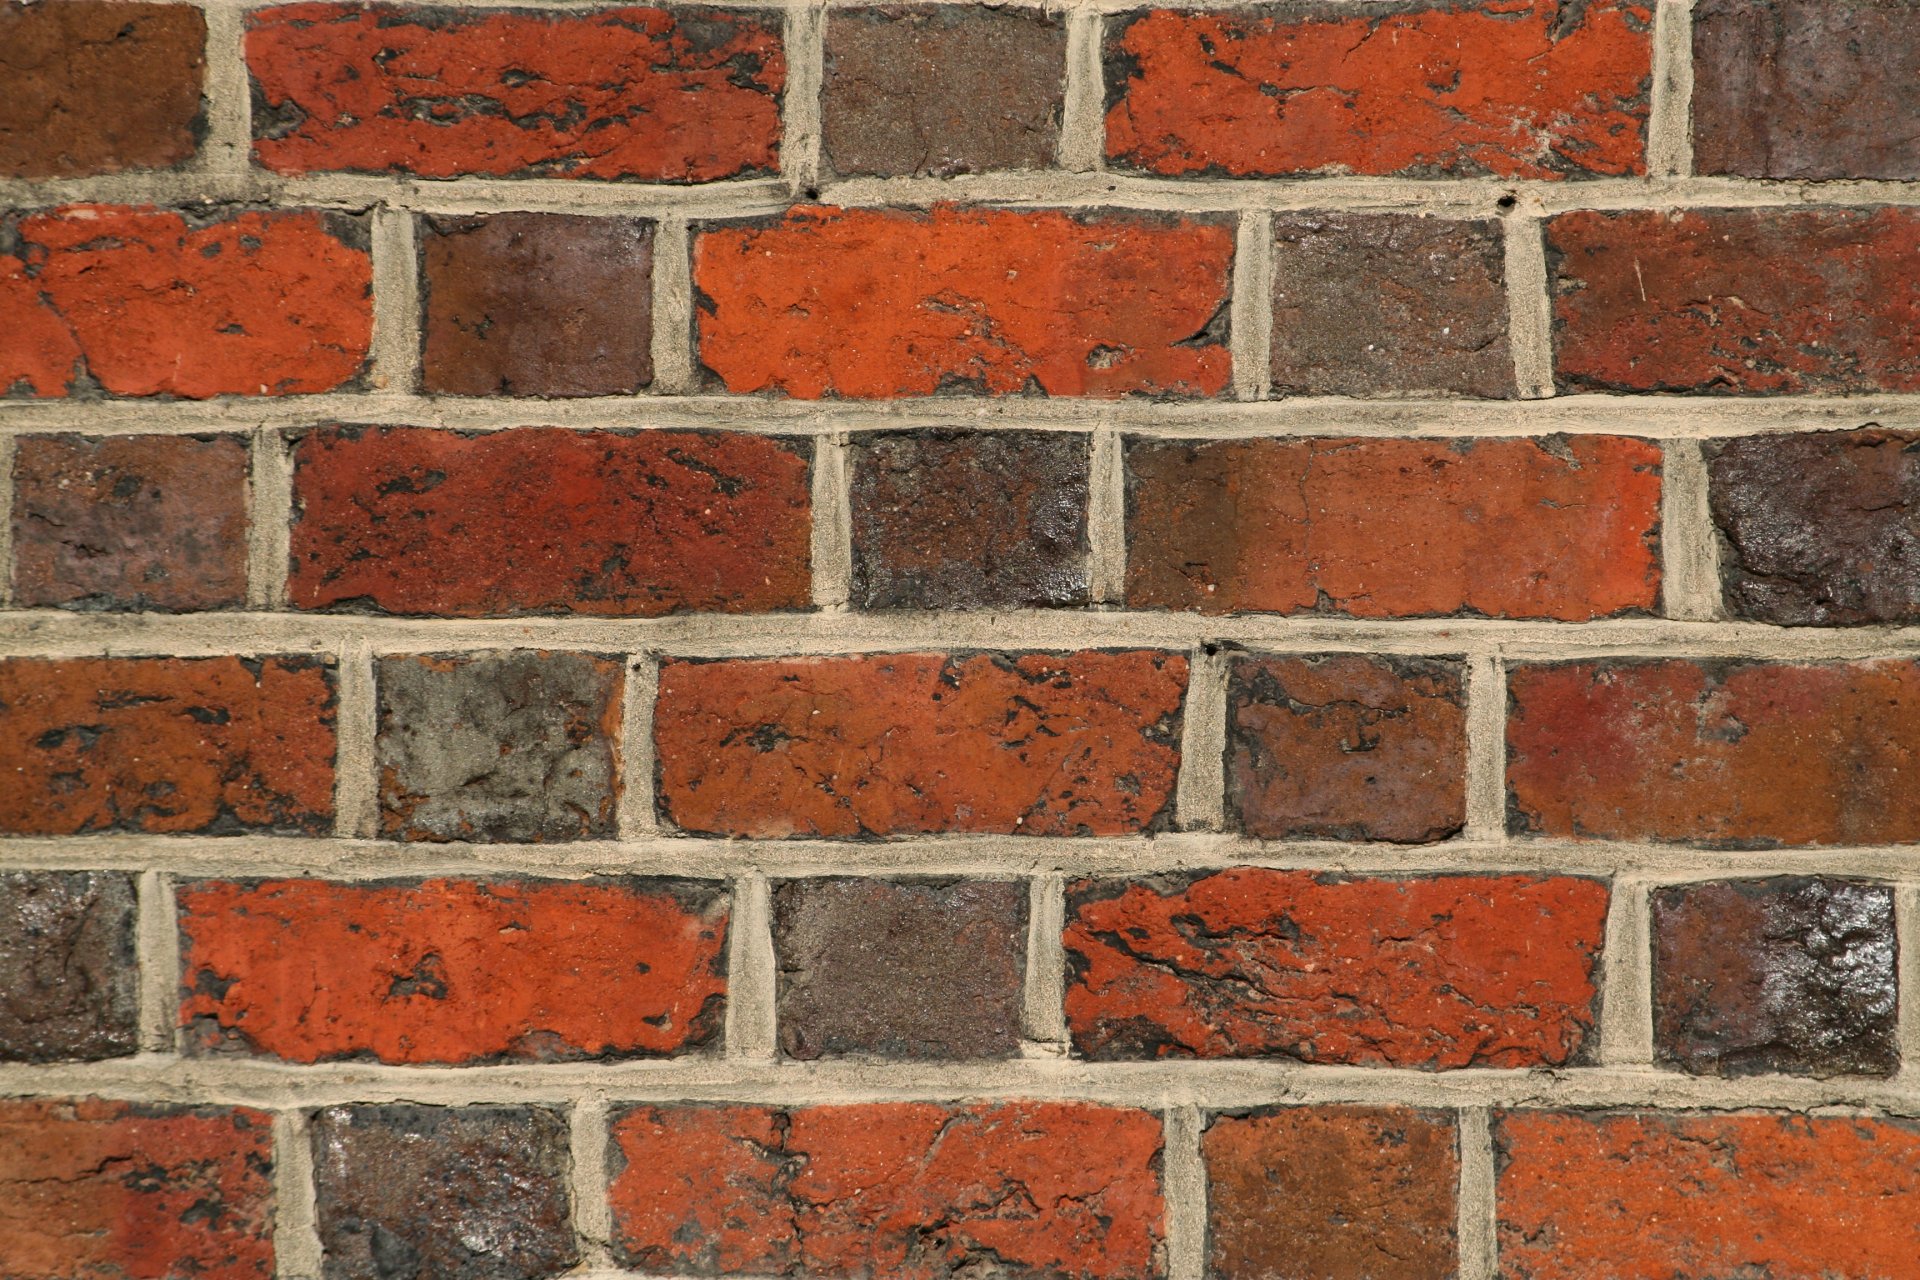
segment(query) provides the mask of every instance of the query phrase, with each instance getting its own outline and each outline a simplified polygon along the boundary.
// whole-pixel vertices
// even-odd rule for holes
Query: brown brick
[[[1068,433],[940,432],[857,437],[853,450],[851,490],[854,603],[865,608],[1007,608],[1086,604],[1089,587],[1087,523],[1090,452],[1089,437]]]
[[[1651,443],[1620,437],[1580,436],[1541,440],[1313,439],[1309,440],[1133,441],[1128,450],[1128,602],[1135,607],[1392,617],[1464,614],[1577,621],[1654,609],[1659,597],[1660,451]]]
[[[652,224],[643,220],[509,212],[482,217],[425,218],[422,228],[423,384],[428,392],[466,395],[587,396],[631,393],[652,382]]]
[[[1911,0],[1700,0],[1693,8],[1692,141],[1695,173],[1798,180],[1920,178],[1920,135],[1913,127],[1913,86],[1920,77],[1920,47]]]
[[[555,1111],[544,1107],[477,1106],[457,1108],[392,1105],[332,1107],[315,1114],[310,1125],[318,1230],[325,1253],[325,1280],[430,1276],[440,1280],[534,1280],[568,1271],[578,1260],[568,1189],[570,1162],[567,1122]]]
[[[944,176],[993,170],[1046,168],[1055,164],[1064,98],[1066,59],[1065,20],[1061,15],[1036,9],[997,9],[941,5],[918,8],[834,9],[827,17],[822,121],[824,156],[832,171],[842,175]]]
[[[1920,434],[1876,430],[1773,434],[1703,444],[1709,461],[1711,515],[1721,536],[1720,570],[1726,607],[1732,616],[1785,625],[1845,625],[1920,621],[1920,532],[1916,532],[1915,511],[1920,508]]]
[[[267,831],[316,835],[331,825],[334,781],[334,680],[332,668],[313,658],[29,658],[0,661],[0,802],[0,833],[62,835],[102,831],[228,834]]]
[[[7,89],[0,97],[0,177],[33,179],[75,177],[177,165],[195,155],[204,127],[201,96],[204,73],[205,18],[199,9],[189,4],[106,3],[101,0],[61,0],[39,3],[0,2],[0,77]]]
[[[395,839],[428,841],[554,841],[612,836],[618,792],[618,739],[624,672],[618,659],[583,654],[521,651],[447,656],[396,656],[376,662],[378,721],[376,744],[382,833]]]
[[[1024,883],[1004,881],[887,881],[864,877],[790,881],[777,887],[773,897],[774,942],[779,966],[778,1019],[780,1046],[788,1056],[803,1059],[853,1054],[912,1059],[1012,1057],[1019,1051],[1025,970],[1028,891]]]
[[[1466,750],[1463,668],[1457,661],[1338,654],[1320,658],[1242,658],[1232,664],[1228,758],[1228,797],[1239,828],[1256,837],[1274,839],[1323,838],[1421,843],[1455,834],[1464,823]]]
[[[1698,1074],[1735,1075],[1780,1072],[1826,1076],[1845,1073],[1890,1074],[1898,1069],[1896,949],[1892,894],[1887,886],[1832,879],[1785,878],[1679,885],[1653,893],[1655,1043],[1658,1060]]]
[[[247,598],[248,446],[240,436],[117,436],[90,438],[70,435],[21,439],[14,463],[14,592],[17,605],[180,612],[239,605]]]
[[[1715,661],[1618,659],[1560,664],[1522,664],[1509,668],[1508,766],[1509,824],[1512,831],[1557,837],[1701,842],[1730,847],[1893,843],[1920,840],[1920,791],[1908,784],[1912,760],[1920,755],[1920,667],[1909,661],[1809,664]]]
[[[133,1054],[138,1047],[138,986],[134,939],[135,901],[131,877],[115,872],[0,871],[0,1061],[40,1063],[110,1058]]]
[[[1456,1274],[1455,1189],[1460,1173],[1452,1115],[1401,1107],[1323,1106],[1282,1108],[1213,1118],[1203,1134],[1202,1150],[1207,1172],[1210,1275],[1223,1280],[1353,1280],[1436,1280]]]
[[[1319,213],[1276,218],[1271,372],[1277,395],[1451,395],[1501,398],[1514,394],[1513,366],[1509,350],[1503,235],[1494,221],[1450,221],[1415,215]]]
[[[1151,829],[1161,821],[1173,796],[1187,667],[1185,658],[1161,652],[1086,652],[1058,655],[892,654],[844,658],[669,662],[662,667],[654,721],[660,814],[686,831],[751,837],[899,835],[942,831],[1034,835],[1114,835]]]

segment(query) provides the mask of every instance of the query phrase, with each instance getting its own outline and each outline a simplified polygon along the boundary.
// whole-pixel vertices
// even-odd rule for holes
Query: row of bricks
[[[1025,1040],[1064,1034],[1073,1054],[1091,1061],[1276,1057],[1312,1064],[1430,1069],[1567,1067],[1595,1060],[1609,883],[1584,877],[1519,875],[1360,876],[1242,868],[1139,879],[1071,881],[1057,938],[1031,932],[1030,886],[1019,880],[843,877],[776,881],[770,894],[776,1043],[787,1060],[853,1057],[925,1061],[1021,1057]],[[179,969],[156,976],[178,994],[171,1044],[193,1056],[247,1055],[298,1063],[352,1060],[460,1066],[760,1051],[725,1039],[733,894],[722,881],[621,878],[587,880],[189,881],[176,886]],[[1652,1060],[1696,1075],[1891,1075],[1900,1069],[1896,915],[1889,885],[1830,877],[1688,882],[1652,892]],[[49,1063],[129,1056],[141,1047],[134,882],[122,872],[0,872],[1,1060]],[[1029,949],[1064,949],[1065,993],[1028,992]]]
[[[936,1280],[982,1274],[1150,1280],[1168,1275],[1173,1122],[1152,1111],[1080,1102],[899,1102],[778,1108],[741,1104],[628,1106],[571,1121],[602,1129],[605,1169],[575,1168],[567,1114],[540,1106],[344,1105],[305,1115],[314,1216],[327,1274],[532,1280],[568,1271],[584,1258],[576,1199],[600,1199],[615,1261],[656,1275],[769,1275]],[[1519,1280],[1763,1274],[1781,1280],[1907,1275],[1920,1244],[1920,1127],[1900,1119],[1782,1113],[1511,1110],[1492,1113],[1493,1229],[1500,1275]],[[203,1280],[261,1280],[275,1273],[273,1116],[249,1109],[189,1108],[79,1099],[0,1102],[0,1215],[13,1233],[0,1249],[14,1277],[195,1275]],[[1428,1280],[1461,1273],[1463,1177],[1471,1131],[1458,1113],[1402,1107],[1299,1106],[1200,1115],[1206,1274],[1224,1280],[1285,1276]]]
[[[1320,173],[1541,178],[1647,173],[1655,59],[1652,0],[1604,0],[1572,7],[1547,0],[1419,0],[1375,15],[1295,4],[1219,11],[1149,10],[1114,16],[1094,38],[1104,58],[1079,91],[1104,102],[1103,153],[1109,168],[1154,175],[1257,177]],[[252,85],[252,159],[278,174],[332,171],[703,182],[772,172],[781,165],[790,56],[778,11],[628,8],[566,12],[491,12],[445,6],[297,4],[256,9],[245,18],[244,57]],[[953,6],[835,9],[826,16],[819,106],[822,165],[835,175],[941,175],[1059,166],[1068,88],[1068,21],[1057,11]],[[1902,4],[1833,5],[1816,0],[1706,0],[1693,6],[1691,124],[1698,173],[1803,179],[1920,177],[1920,145],[1905,126],[1906,87],[1920,53]],[[206,31],[202,12],[186,5],[0,4],[0,40],[15,90],[0,108],[0,177],[75,176],[189,162],[201,147]]]
[[[650,743],[622,734],[627,673],[618,657],[535,651],[385,656],[375,661],[373,758],[340,765],[377,774],[378,834],[407,841],[540,842],[617,837],[624,790],[669,831],[691,836],[864,838],[942,833],[1106,837],[1166,829],[1179,781],[1190,660],[1180,654],[1133,650],[1040,654],[885,654],[835,658],[670,660],[660,667]],[[1823,663],[1616,658],[1507,667],[1506,782],[1509,833],[1521,837],[1699,842],[1725,847],[1894,844],[1920,841],[1920,796],[1904,779],[1920,749],[1920,664],[1910,659]],[[8,659],[0,667],[0,833],[57,836],[92,832],[324,834],[335,827],[336,669],[326,658],[286,657]],[[1464,664],[1448,659],[1338,655],[1236,658],[1223,716],[1229,827],[1262,838],[1431,842],[1458,834],[1465,822],[1467,754]],[[633,755],[652,756],[651,777],[625,768]]]
[[[243,436],[20,436],[11,468],[11,601],[16,607],[177,612],[247,605],[459,618],[549,613],[607,616],[806,610],[825,600],[815,580],[815,468],[844,469],[852,606],[859,610],[1072,607],[1099,603],[1093,578],[1094,441],[1077,432],[856,432],[844,458],[803,438],[695,432],[585,432],[527,427],[480,434],[379,427],[310,430],[266,438],[267,462],[291,469],[285,584],[248,582],[255,521],[275,529],[279,511],[249,512],[255,493],[280,489],[257,475]],[[1656,444],[1632,438],[1123,440],[1127,564],[1116,602],[1131,608],[1401,618],[1455,615],[1573,622],[1663,610],[1663,465],[1703,457],[1726,617],[1789,625],[1895,624],[1920,620],[1920,567],[1911,527],[1920,485],[1915,433],[1863,430]]]
[[[1024,210],[940,205],[928,210],[802,206],[770,219],[700,222],[693,227],[691,321],[696,391],[863,399],[945,394],[1212,397],[1232,389],[1236,230],[1229,218],[1108,210]],[[375,308],[368,215],[306,210],[163,210],[89,204],[10,216],[0,227],[0,301],[16,318],[0,335],[0,387],[25,398],[268,395],[404,386],[407,370],[368,374]],[[1560,390],[1775,394],[1920,391],[1920,209],[1823,207],[1566,212],[1544,223],[1553,323],[1551,380]],[[1271,237],[1271,349],[1257,358],[1276,395],[1515,397],[1554,389],[1517,381],[1509,314],[1508,238],[1540,234],[1536,224],[1384,213],[1297,213],[1272,218]],[[467,395],[627,395],[653,384],[654,225],[643,219],[512,213],[423,220],[417,266],[423,304],[422,385],[428,392]]]

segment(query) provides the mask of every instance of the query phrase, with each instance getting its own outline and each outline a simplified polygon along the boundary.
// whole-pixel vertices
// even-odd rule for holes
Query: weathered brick
[[[1115,24],[1107,37],[1106,154],[1114,165],[1171,175],[1269,176],[1322,172],[1426,177],[1492,175],[1517,179],[1645,173],[1653,6],[1636,0],[1602,0],[1572,6],[1553,0],[1405,0],[1358,14],[1340,5],[1293,3],[1226,12],[1154,10]]]
[[[612,836],[619,785],[617,743],[625,672],[618,659],[583,654],[518,651],[452,656],[398,656],[376,660],[378,727],[376,737],[381,831],[391,838],[427,841],[553,841]]]
[[[1397,879],[1240,868],[1208,874],[1135,881],[1081,881],[1070,886],[1064,941],[1070,970],[1065,1012],[1075,1049],[1094,1059],[1285,1056],[1305,1062],[1428,1068],[1555,1066],[1580,1061],[1597,1015],[1597,967],[1609,894],[1605,882],[1574,877],[1444,876]]]
[[[1456,1274],[1456,1188],[1460,1172],[1451,1114],[1400,1107],[1286,1107],[1211,1119],[1202,1138],[1209,1217],[1210,1274],[1222,1280],[1342,1280],[1362,1276],[1375,1280],[1431,1280]]]
[[[1658,533],[1661,455],[1653,444],[1623,437],[1580,436],[1545,440],[1318,439],[1132,442],[1128,451],[1128,602],[1136,607],[1394,617],[1459,614],[1575,621],[1654,609],[1659,599]]]
[[[22,659],[0,660],[0,664],[0,833],[60,835],[105,831],[236,833],[254,831],[318,834],[332,821],[335,746],[333,670],[320,660],[296,657]]]
[[[591,396],[632,393],[652,382],[651,299],[653,225],[643,220],[509,212],[485,217],[429,218],[422,225],[421,270],[424,341],[422,380],[426,391],[465,395]]]
[[[1920,504],[1920,434],[1877,430],[1776,434],[1705,443],[1712,517],[1721,537],[1720,571],[1726,608],[1735,617],[1787,625],[1842,625],[1920,621],[1920,536],[1913,513]]]
[[[1920,79],[1920,48],[1911,0],[1849,0],[1844,5],[1812,0],[1699,0],[1693,11],[1692,143],[1695,173],[1798,180],[1920,178],[1920,137],[1911,126],[1913,84]]]
[[[1703,842],[1732,847],[1890,843],[1920,840],[1920,794],[1905,778],[1920,753],[1920,668],[1908,660],[1818,664],[1674,660],[1608,660],[1510,667],[1507,772],[1510,830],[1555,837]]]
[[[801,398],[883,398],[937,393],[1209,396],[1227,387],[1232,369],[1225,332],[1234,242],[1232,227],[1218,221],[1128,213],[971,209],[940,205],[931,210],[800,208],[772,222],[741,225],[709,224],[696,235],[693,260],[698,358],[730,392],[777,392]]]
[[[247,599],[248,443],[240,436],[115,436],[91,438],[66,435],[25,438],[18,443],[13,476],[14,600],[19,605],[114,610],[185,611],[238,605]]]
[[[255,90],[254,155],[267,168],[287,174],[321,170],[402,171],[429,177],[524,176],[700,182],[771,170],[776,165],[786,71],[777,15],[749,10],[625,7],[586,11],[476,11],[451,7],[315,3],[274,6],[249,13],[246,55]]]
[[[163,1107],[97,1099],[21,1099],[0,1100],[0,1266],[11,1280],[270,1280],[274,1275],[271,1117],[239,1109]]]
[[[993,170],[1046,168],[1055,164],[1064,99],[1066,63],[1066,22],[1061,15],[1034,9],[986,9],[955,4],[920,8],[890,7],[833,10],[826,22],[822,128],[824,157],[831,170],[841,175],[944,176]]]
[[[568,1129],[562,1116],[550,1108],[497,1106],[450,1108],[391,1105],[332,1107],[317,1113],[310,1124],[318,1230],[325,1254],[323,1272],[326,1280],[428,1276],[441,1280],[534,1280],[568,1271],[579,1259],[570,1217]]]
[[[1509,347],[1503,236],[1494,221],[1450,221],[1415,215],[1317,213],[1281,216],[1275,220],[1274,305],[1270,366],[1276,395],[1446,395],[1510,398],[1515,390]]]
[[[312,432],[297,444],[289,594],[294,606],[457,616],[560,612],[651,616],[684,610],[751,611],[806,607],[811,603],[809,462],[805,446],[761,435],[676,432],[581,432],[533,428],[474,434],[411,428],[340,428]]]
[[[838,1280],[935,1280],[982,1275],[1074,1277],[1078,1280],[1149,1280],[1163,1275],[1164,1210],[1160,1189],[1161,1125],[1147,1112],[1075,1103],[1016,1102],[952,1108],[930,1103],[882,1103],[780,1111],[758,1106],[642,1106],[616,1116],[612,1131],[614,1244],[623,1262],[649,1271],[698,1276],[799,1273]]]
[[[1024,883],[1009,881],[891,881],[867,878],[795,880],[777,886],[772,897],[774,942],[779,968],[777,1008],[780,1046],[788,1056],[803,1059],[850,1054],[922,1059],[1015,1056],[1019,1051],[1025,970],[1028,891]]]
[[[358,1056],[393,1063],[473,1063],[512,1059],[543,1061],[664,1055],[699,1048],[717,1038],[725,999],[726,894],[715,886],[688,881],[439,880],[353,884],[300,880],[192,883],[179,891],[182,974],[180,1020],[194,1051],[237,1050],[305,1063]]]
[[[135,902],[131,877],[115,872],[0,871],[0,1061],[40,1063],[120,1057],[138,1049],[138,987],[134,940]]]
[[[1555,372],[1561,389],[1571,391],[1650,391],[1713,394],[1904,392],[1920,391],[1920,212],[1903,209],[1765,209],[1581,212],[1559,215],[1547,223],[1547,242],[1555,303]]]
[[[1597,1275],[1646,1278],[1764,1275],[1774,1280],[1907,1276],[1920,1252],[1920,1218],[1911,1209],[1920,1192],[1920,1126],[1905,1120],[1767,1113],[1686,1114],[1518,1111],[1495,1116],[1500,1274],[1520,1280],[1586,1280]]]
[[[1090,439],[1079,434],[1006,432],[873,434],[857,438],[852,450],[851,494],[853,601],[864,608],[1012,608],[1085,604],[1089,590],[1087,521]]]
[[[1442,839],[1458,831],[1464,822],[1466,749],[1463,667],[1456,661],[1335,654],[1319,658],[1242,658],[1232,662],[1229,701],[1228,798],[1239,828],[1256,837],[1278,839],[1325,838],[1416,843]]]
[[[1086,652],[1060,655],[891,654],[848,658],[669,662],[661,670],[654,725],[661,814],[686,831],[742,836],[877,836],[945,831],[1037,835],[1112,835],[1154,828],[1167,809],[1175,783],[1187,661],[1162,652]]]
[[[39,4],[0,2],[0,76],[8,90],[0,99],[0,177],[35,179],[90,176],[129,169],[171,167],[194,156],[204,127],[201,97],[204,74],[205,18],[199,9],[187,4],[108,3],[97,0],[67,0]]]
[[[1784,878],[1681,885],[1652,894],[1655,1042],[1658,1059],[1697,1074],[1740,1075],[1770,1072],[1827,1075],[1846,1073],[1889,1074],[1898,1069],[1896,948],[1892,896],[1889,887],[1834,879]]]

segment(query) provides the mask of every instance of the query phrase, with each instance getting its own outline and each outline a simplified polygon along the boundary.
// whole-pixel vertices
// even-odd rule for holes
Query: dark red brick
[[[116,872],[0,871],[0,1061],[40,1063],[122,1057],[138,1049],[139,1008],[138,975],[134,937],[136,905],[132,877]]]

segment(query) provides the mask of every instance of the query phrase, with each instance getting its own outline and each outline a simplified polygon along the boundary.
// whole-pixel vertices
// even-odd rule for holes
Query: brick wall
[[[0,1149],[0,1275],[41,1278],[712,1276],[1161,1278],[1911,1277],[1920,1251],[1920,463],[1920,9],[1908,0],[1441,0],[1141,9],[1125,4],[648,8],[525,0],[400,4],[0,2]]]

